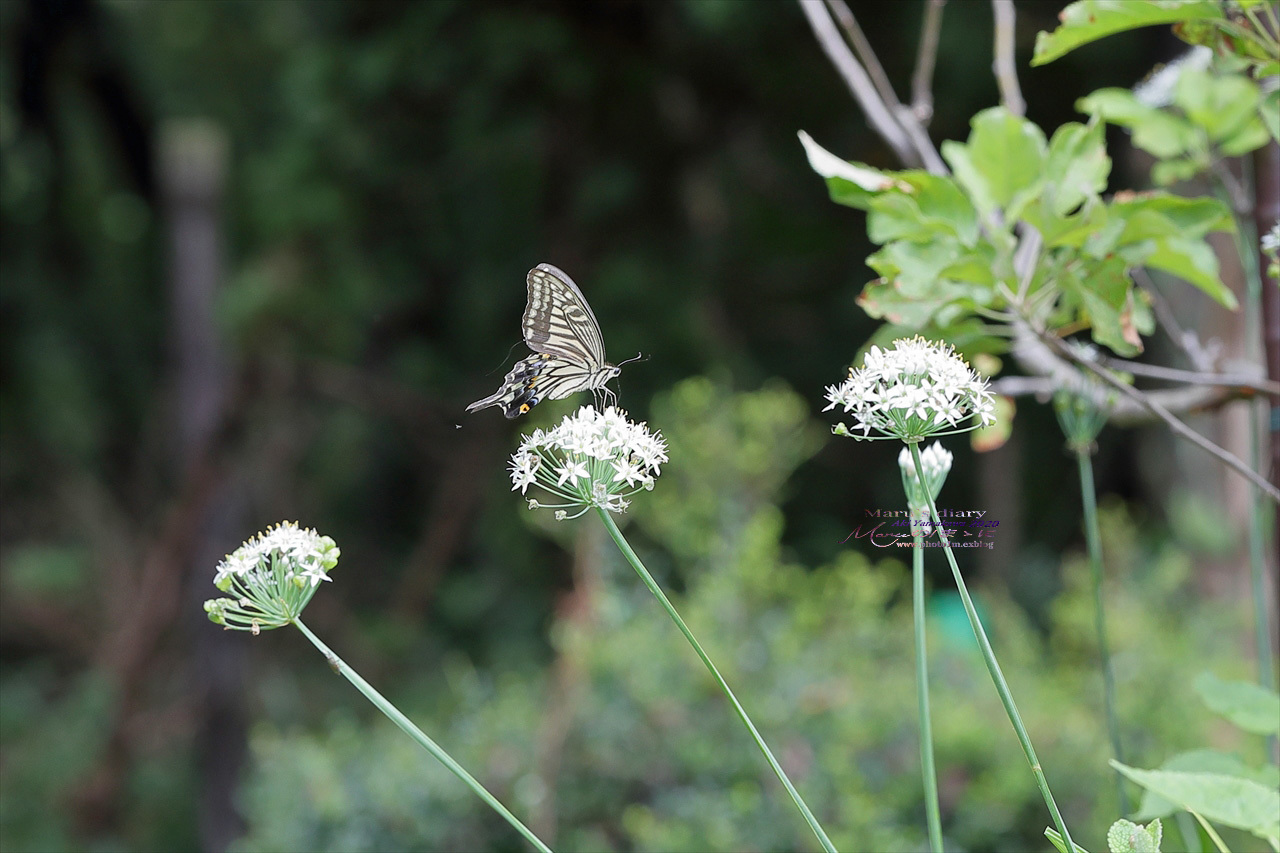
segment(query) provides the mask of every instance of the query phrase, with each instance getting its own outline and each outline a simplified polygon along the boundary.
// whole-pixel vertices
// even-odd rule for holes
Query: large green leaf
[[[1127,129],[1135,146],[1159,158],[1172,158],[1191,152],[1197,152],[1207,148],[1200,131],[1192,123],[1177,115],[1142,103],[1130,90],[1117,88],[1103,88],[1076,101],[1076,109]]]
[[[1191,20],[1222,19],[1223,13],[1218,3],[1213,0],[1080,0],[1069,5],[1059,14],[1060,26],[1052,33],[1041,32],[1037,36],[1032,66],[1046,64],[1085,44],[1113,34],[1145,26],[1176,23]]]
[[[975,206],[985,217],[998,208],[1005,209],[1005,222],[1010,223],[1017,218],[1021,207],[1039,194],[1043,185],[1043,170],[1046,153],[1046,142],[1042,132],[1037,126],[1001,106],[981,111],[972,120],[972,131],[966,144],[947,141],[942,148],[943,156],[951,166],[960,185],[967,191]]]
[[[1143,344],[1135,321],[1132,284],[1125,271],[1124,263],[1117,258],[1094,266],[1082,275],[1067,271],[1059,278],[1066,297],[1074,299],[1081,309],[1080,318],[1090,323],[1092,339],[1123,356],[1135,356],[1143,350]]]
[[[1185,112],[1190,120],[1200,127],[1226,156],[1239,156],[1264,146],[1271,137],[1258,112],[1262,97],[1259,85],[1239,74],[1216,74],[1195,69],[1183,69],[1175,88],[1175,104]]]
[[[1273,735],[1280,734],[1280,695],[1257,684],[1239,681],[1224,681],[1208,671],[1199,675],[1193,685],[1209,709],[1223,716],[1242,729],[1256,734]]]
[[[1054,215],[1062,216],[1075,209],[1088,199],[1095,197],[1106,188],[1111,162],[1106,152],[1102,122],[1094,121],[1087,126],[1072,122],[1062,125],[1054,134],[1050,141],[1044,169],[1046,177],[1045,197],[1042,201]]]
[[[979,233],[976,211],[959,187],[950,179],[919,172],[897,173],[900,189],[885,192],[871,199],[867,206],[869,213],[867,223],[868,235],[873,242],[884,245],[896,241],[908,241],[914,243],[933,243],[939,240],[959,241],[970,248],[977,244]]]
[[[1238,756],[1212,749],[1202,749],[1179,753],[1164,762],[1159,769],[1163,771],[1174,771],[1196,773],[1212,773],[1242,778],[1250,778],[1250,774],[1245,764]],[[1145,821],[1158,817],[1166,817],[1178,810],[1178,805],[1149,789],[1144,791],[1138,810],[1133,816],[1135,820]]]
[[[1280,846],[1280,791],[1268,788],[1254,781],[1225,774],[1204,772],[1152,771],[1136,769],[1113,760],[1109,763],[1122,774],[1144,788],[1156,793],[1180,807],[1198,813],[1207,819],[1250,832],[1276,846]]]
[[[1181,237],[1169,237],[1162,240],[1156,240],[1153,250],[1146,252],[1141,262],[1145,266],[1165,271],[1190,282],[1226,308],[1234,310],[1239,306],[1234,294],[1222,281],[1219,274],[1217,257],[1211,246],[1201,240]]]
[[[1188,198],[1163,192],[1117,194],[1110,207],[1113,215],[1128,219],[1140,211],[1152,211],[1157,213],[1174,224],[1175,232],[1183,236],[1200,238],[1212,232],[1223,231],[1235,231],[1234,221],[1226,205],[1214,198]]]

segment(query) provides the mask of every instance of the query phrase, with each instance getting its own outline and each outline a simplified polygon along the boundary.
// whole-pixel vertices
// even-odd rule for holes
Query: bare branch
[[[901,162],[910,167],[922,166],[922,159],[905,132],[876,91],[867,73],[854,56],[837,29],[822,0],[799,0],[799,4],[824,51],[844,79],[872,127],[891,147]]]
[[[913,109],[905,105],[900,104],[895,109],[895,114],[904,130],[912,142],[916,151],[924,162],[926,170],[935,175],[944,176],[950,175],[950,172],[924,128],[917,119]]]
[[[1094,374],[1106,384],[1128,398],[1141,405],[1161,420],[1176,434],[1181,436],[1207,452],[1244,477],[1275,502],[1280,503],[1280,489],[1273,485],[1233,454],[1196,432],[1176,417],[1163,405],[1150,394],[1145,393],[1116,379],[1110,371],[1100,366],[1063,341],[1051,335],[1041,334],[1038,338],[1057,354],[1079,365]]]
[[[937,55],[943,10],[946,0],[928,0],[925,13],[915,67],[912,77],[912,96],[911,109],[915,117],[922,127],[927,127],[933,114],[932,80]]]
[[[1269,381],[1262,377],[1243,374],[1230,374],[1190,371],[1105,356],[1101,356],[1098,360],[1102,365],[1112,370],[1131,373],[1135,375],[1187,384],[1242,388],[1253,390],[1265,394],[1280,395],[1280,383]]]
[[[1060,358],[1023,322],[1015,322],[1013,329],[1013,354],[1019,366],[1033,375],[1024,377],[1003,377],[993,384],[993,390],[1015,396],[1031,394],[1050,395],[1061,389],[1086,397],[1096,406],[1108,410],[1108,422],[1121,428],[1156,423],[1160,419],[1145,406],[1128,398],[1119,398],[1070,363]],[[1231,402],[1256,398],[1256,391],[1233,386],[1189,385],[1183,388],[1144,391],[1145,395],[1171,413],[1214,411]],[[1006,381],[1010,390],[1004,391]]]
[[[847,35],[858,58],[867,71],[882,101],[894,112],[900,102],[879,60],[848,6],[843,0],[825,0],[832,13]]]
[[[1195,333],[1182,328],[1170,304],[1163,294],[1156,286],[1144,268],[1136,267],[1130,272],[1133,278],[1151,298],[1153,307],[1159,321],[1175,344],[1185,353],[1192,364],[1197,370],[1204,371],[1210,370],[1215,360],[1215,354],[1202,344]]]
[[[1025,102],[1020,91],[1015,62],[1015,12],[1012,0],[992,0],[995,22],[993,71],[999,87],[1002,102],[1010,111],[1019,116],[1025,115]]]

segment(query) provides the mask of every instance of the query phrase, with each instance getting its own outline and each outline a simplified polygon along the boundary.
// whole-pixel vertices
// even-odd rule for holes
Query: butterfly
[[[599,324],[581,292],[569,276],[555,266],[543,263],[528,272],[527,279],[528,300],[522,320],[523,339],[534,354],[516,363],[495,394],[470,404],[466,409],[467,413],[498,405],[509,420],[524,414],[543,399],[561,399],[579,391],[590,390],[599,399],[616,400],[616,395],[605,384],[620,373],[620,367],[607,363]]]

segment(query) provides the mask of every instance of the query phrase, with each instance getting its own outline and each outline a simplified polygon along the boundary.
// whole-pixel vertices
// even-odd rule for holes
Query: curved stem
[[[925,790],[925,805],[931,852],[942,853],[943,849],[938,792],[931,727],[927,664],[926,632],[924,582],[924,557],[923,536],[918,527],[913,530],[913,607],[919,723],[922,773]]]
[[[980,648],[982,655],[1006,712],[1014,728],[1040,790],[1056,826],[1066,843],[1068,851],[1073,849],[1073,842],[1050,790],[1046,779],[1011,693],[968,592],[938,515],[935,502],[926,490],[931,520],[938,536],[944,547],[963,605]],[[909,444],[919,482],[926,482],[923,466],[917,441]]]
[[[773,770],[827,853],[836,853],[836,849],[774,756],[731,689],[684,621],[625,539],[608,511],[596,506],[598,513],[618,548],[640,577],[643,583],[658,600],[705,665],[723,692]]]
[[[1094,601],[1095,627],[1104,684],[1104,702],[1108,731],[1115,760],[1123,762],[1118,720],[1115,705],[1115,683],[1106,630],[1102,587],[1103,579],[1103,567],[1096,495],[1091,460],[1087,450],[1080,448],[1076,451],[1084,512],[1085,532],[1091,570]],[[1116,769],[1115,774],[1120,815],[1129,815],[1129,806],[1122,775]]]
[[[550,849],[476,780],[440,747],[331,650],[296,617],[292,622],[316,647],[326,658],[333,669],[341,674],[402,730],[464,782],[472,791],[497,812],[531,844],[542,853],[553,853]]]

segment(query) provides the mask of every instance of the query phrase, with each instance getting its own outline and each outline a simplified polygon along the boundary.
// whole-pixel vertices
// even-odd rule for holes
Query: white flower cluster
[[[332,540],[319,534],[313,529],[301,529],[296,522],[285,521],[248,540],[219,563],[215,576],[215,585],[224,590],[228,589],[233,578],[247,583],[260,578],[254,576],[272,576],[273,557],[278,557],[286,581],[304,583],[314,587],[322,581],[330,581],[326,570],[336,564],[338,551]]]
[[[331,538],[289,522],[283,522],[250,539],[219,563],[215,575],[215,585],[222,591],[232,594],[234,598],[211,599],[203,605],[211,620],[230,629],[247,630],[255,633],[287,624],[300,615],[321,581],[329,581],[328,571],[337,564],[341,551]]]
[[[530,508],[546,507],[556,509],[556,519],[575,518],[595,506],[615,512],[626,511],[629,497],[642,489],[652,489],[662,463],[667,461],[665,440],[659,434],[651,433],[645,424],[630,421],[625,413],[612,406],[599,413],[588,404],[549,431],[537,430],[526,436],[512,457],[509,468],[513,489],[525,494],[529,485],[535,482],[562,502],[551,504],[530,500]],[[579,510],[570,516],[570,509]]]
[[[855,417],[854,430],[862,430],[862,439],[875,430],[882,437],[895,437],[905,441],[918,441],[931,435],[961,432],[994,422],[994,399],[986,384],[950,346],[917,338],[896,340],[888,351],[873,346],[867,354],[862,369],[850,369],[849,377],[842,384],[827,387],[826,397],[830,402],[824,411],[840,406]],[[852,435],[842,422],[835,427],[835,434]],[[976,418],[978,422],[962,426],[969,418]]]
[[[918,478],[910,447],[906,447],[900,452],[898,460],[909,507],[913,512],[928,517],[928,499],[936,499],[952,466],[953,456],[940,442],[936,441],[928,447],[920,451],[921,461],[928,494],[927,498]]]

